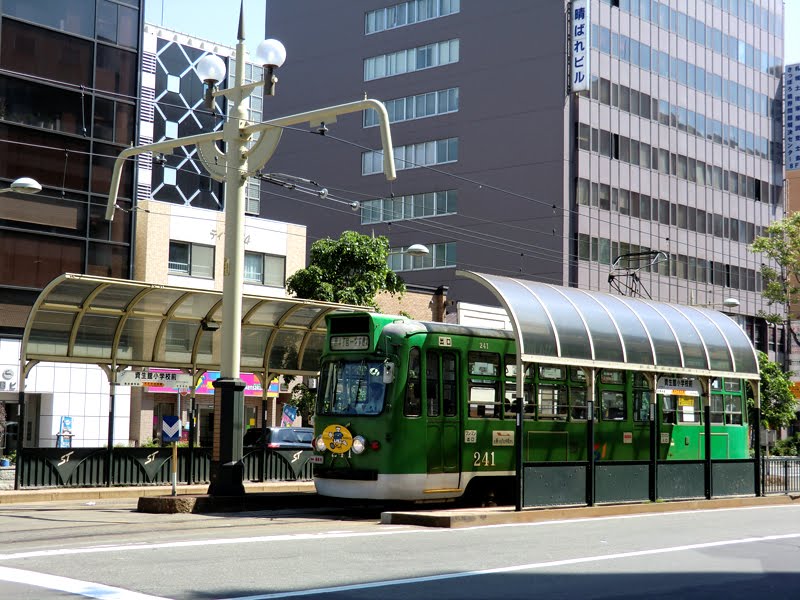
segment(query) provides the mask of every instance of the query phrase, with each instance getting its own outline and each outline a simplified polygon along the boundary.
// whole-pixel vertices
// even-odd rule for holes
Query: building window
[[[458,111],[459,103],[459,89],[457,87],[390,100],[384,102],[388,115],[390,123],[394,123],[450,113]],[[365,110],[363,120],[364,127],[370,127],[379,125],[376,110]]]
[[[459,39],[454,39],[435,43],[415,48],[402,50],[392,53],[368,58],[364,60],[364,81],[368,81],[458,62],[459,58]]]
[[[276,287],[283,287],[285,283],[285,257],[252,252],[245,252],[244,271],[243,278],[245,283],[255,284]]]
[[[178,241],[169,241],[168,273],[203,278],[213,279],[214,269],[214,247]]]
[[[456,213],[457,195],[457,190],[448,190],[366,201],[361,204],[361,223],[365,224],[422,218]]]
[[[394,151],[396,170],[403,170],[458,161],[458,137],[441,140],[436,140],[403,146],[395,146]],[[367,151],[362,154],[362,175],[368,175],[383,172],[383,151]]]
[[[367,12],[365,16],[365,34],[371,34],[390,29],[401,27],[428,20],[446,16],[460,12],[460,0],[411,0],[405,2]]]
[[[456,242],[446,242],[428,245],[429,253],[424,256],[412,256],[407,253],[407,247],[395,248],[390,249],[390,253],[387,261],[390,269],[397,272],[401,271],[418,270],[437,268],[444,268],[456,266]]]
[[[260,215],[260,180],[252,177],[248,179],[246,187],[245,210],[247,214]]]

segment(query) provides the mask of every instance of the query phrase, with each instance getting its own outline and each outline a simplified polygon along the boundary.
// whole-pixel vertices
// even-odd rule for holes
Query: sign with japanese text
[[[590,54],[591,42],[590,38],[591,24],[589,15],[590,11],[590,2],[586,0],[573,0],[571,7],[571,20],[570,50],[569,54],[570,58],[570,91],[575,92],[590,90]]]
[[[697,397],[701,395],[701,387],[699,382],[693,378],[687,377],[659,377],[657,381],[656,393],[663,395],[685,396],[692,397]]]
[[[186,373],[163,371],[154,371],[146,370],[140,370],[122,371],[117,378],[117,385],[132,386],[154,386],[158,387],[167,386],[175,389],[186,388],[190,388],[192,384],[192,376]]]

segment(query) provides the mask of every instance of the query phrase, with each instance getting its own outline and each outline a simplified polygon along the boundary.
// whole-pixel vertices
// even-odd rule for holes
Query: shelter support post
[[[263,375],[258,375],[261,380],[262,393],[261,408],[261,437],[260,435],[261,444],[259,450],[259,471],[262,481],[266,480],[266,436],[267,430],[268,400],[267,396],[271,376],[268,372]]]
[[[20,368],[20,376],[18,397],[19,417],[17,433],[16,449],[17,453],[14,489],[19,490],[22,479],[25,462],[23,455],[24,453],[24,439],[26,431],[25,388],[26,374],[24,368]]]
[[[754,401],[754,405],[752,417],[752,422],[754,446],[754,459],[755,463],[754,474],[754,484],[755,496],[763,496],[762,461],[760,438],[761,421],[760,400],[760,386],[758,381],[753,381],[749,383],[753,387]]]
[[[583,370],[587,375],[588,384],[587,417],[587,433],[586,435],[588,466],[586,478],[586,504],[594,507],[595,499],[595,435],[594,431],[595,413],[596,387],[596,372],[594,368]]]
[[[516,396],[515,402],[516,406],[516,420],[515,453],[516,457],[515,482],[516,499],[515,510],[520,512],[524,505],[524,378],[525,372],[519,349],[517,353]]]
[[[214,428],[214,442],[211,462],[209,496],[243,496],[245,492],[243,483],[244,465],[242,460],[243,442],[244,394],[245,382],[238,378],[220,378],[214,381],[215,393]]]
[[[115,399],[116,379],[117,369],[116,365],[112,365],[110,372],[109,383],[109,409],[108,424],[107,459],[105,471],[105,479],[107,487],[113,485],[113,456],[114,434],[115,404]]]
[[[706,500],[710,500],[714,494],[713,483],[711,473],[711,394],[707,393],[703,397],[703,428],[705,432],[705,461],[704,478],[705,484]],[[704,386],[706,392],[708,389],[708,385]]]
[[[657,396],[656,389],[657,374],[653,374],[652,377],[648,376],[651,389],[651,398],[649,410],[650,447],[649,476],[649,495],[650,501],[655,502],[658,497],[658,471],[659,443],[660,433],[659,429]]]

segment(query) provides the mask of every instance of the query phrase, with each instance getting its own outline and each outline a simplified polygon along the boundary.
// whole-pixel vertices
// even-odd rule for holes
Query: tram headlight
[[[355,454],[359,454],[363,453],[366,448],[366,439],[362,436],[358,435],[353,438],[352,443],[352,450]]]
[[[314,443],[315,449],[319,452],[325,452],[326,448],[325,442],[322,436],[320,436],[315,439]]]

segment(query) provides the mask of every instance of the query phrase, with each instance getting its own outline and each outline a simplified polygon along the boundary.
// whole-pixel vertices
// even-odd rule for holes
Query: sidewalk
[[[171,485],[163,486],[151,486],[100,487],[92,488],[55,488],[8,490],[0,490],[0,505],[42,502],[111,499],[137,499],[143,497],[170,496],[172,491]],[[245,489],[248,494],[267,493],[315,493],[314,482],[246,482]],[[177,489],[177,495],[205,495],[208,489],[208,484],[198,484],[192,485],[178,484]]]

